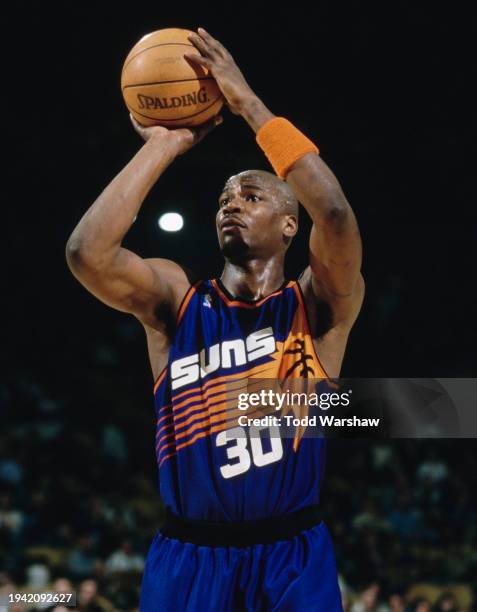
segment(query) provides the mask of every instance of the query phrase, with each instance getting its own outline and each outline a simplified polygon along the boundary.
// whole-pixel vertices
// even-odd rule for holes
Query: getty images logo
[[[276,346],[272,328],[268,327],[251,333],[244,339],[228,340],[211,346],[207,349],[203,349],[198,353],[173,361],[170,368],[172,383],[172,389],[174,390],[195,382],[221,368],[229,368],[243,365],[275,352]]]

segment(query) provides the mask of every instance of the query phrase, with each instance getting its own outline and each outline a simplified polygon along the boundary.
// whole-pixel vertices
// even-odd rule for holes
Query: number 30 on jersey
[[[279,461],[283,456],[283,447],[278,426],[263,426],[259,427],[251,426],[248,428],[238,427],[220,432],[216,437],[216,443],[217,447],[225,447],[228,462],[220,466],[220,472],[224,478],[232,478],[241,474],[249,470],[252,464],[257,467],[261,467]],[[264,452],[262,433],[267,430],[271,448]]]

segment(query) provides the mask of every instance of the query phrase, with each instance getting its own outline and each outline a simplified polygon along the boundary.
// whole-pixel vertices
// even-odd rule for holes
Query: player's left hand
[[[232,113],[239,115],[248,102],[256,96],[249,86],[241,72],[230,54],[225,47],[202,28],[198,28],[198,34],[192,34],[188,37],[190,41],[199,51],[201,55],[193,54],[184,54],[184,57],[192,62],[196,63],[209,70],[212,75],[215,79],[226,101],[226,103]]]

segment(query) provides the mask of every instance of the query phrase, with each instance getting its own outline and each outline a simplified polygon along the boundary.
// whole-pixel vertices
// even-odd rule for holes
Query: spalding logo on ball
[[[200,54],[187,38],[193,32],[185,29],[169,28],[153,32],[143,37],[130,51],[124,63],[121,78],[121,89],[127,107],[136,120],[144,126],[159,125],[170,127],[196,126],[215,116],[221,108],[224,100],[215,80],[204,67],[190,62],[182,56],[186,54]]]

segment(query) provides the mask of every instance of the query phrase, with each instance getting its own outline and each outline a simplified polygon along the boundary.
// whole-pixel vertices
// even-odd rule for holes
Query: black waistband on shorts
[[[186,519],[173,513],[166,506],[166,516],[165,521],[160,531],[166,537],[203,546],[225,546],[244,547],[259,544],[270,544],[282,540],[289,540],[302,532],[319,524],[322,519],[320,507],[316,505],[310,505],[295,512],[279,516],[272,516],[264,519],[232,522],[216,522]]]

